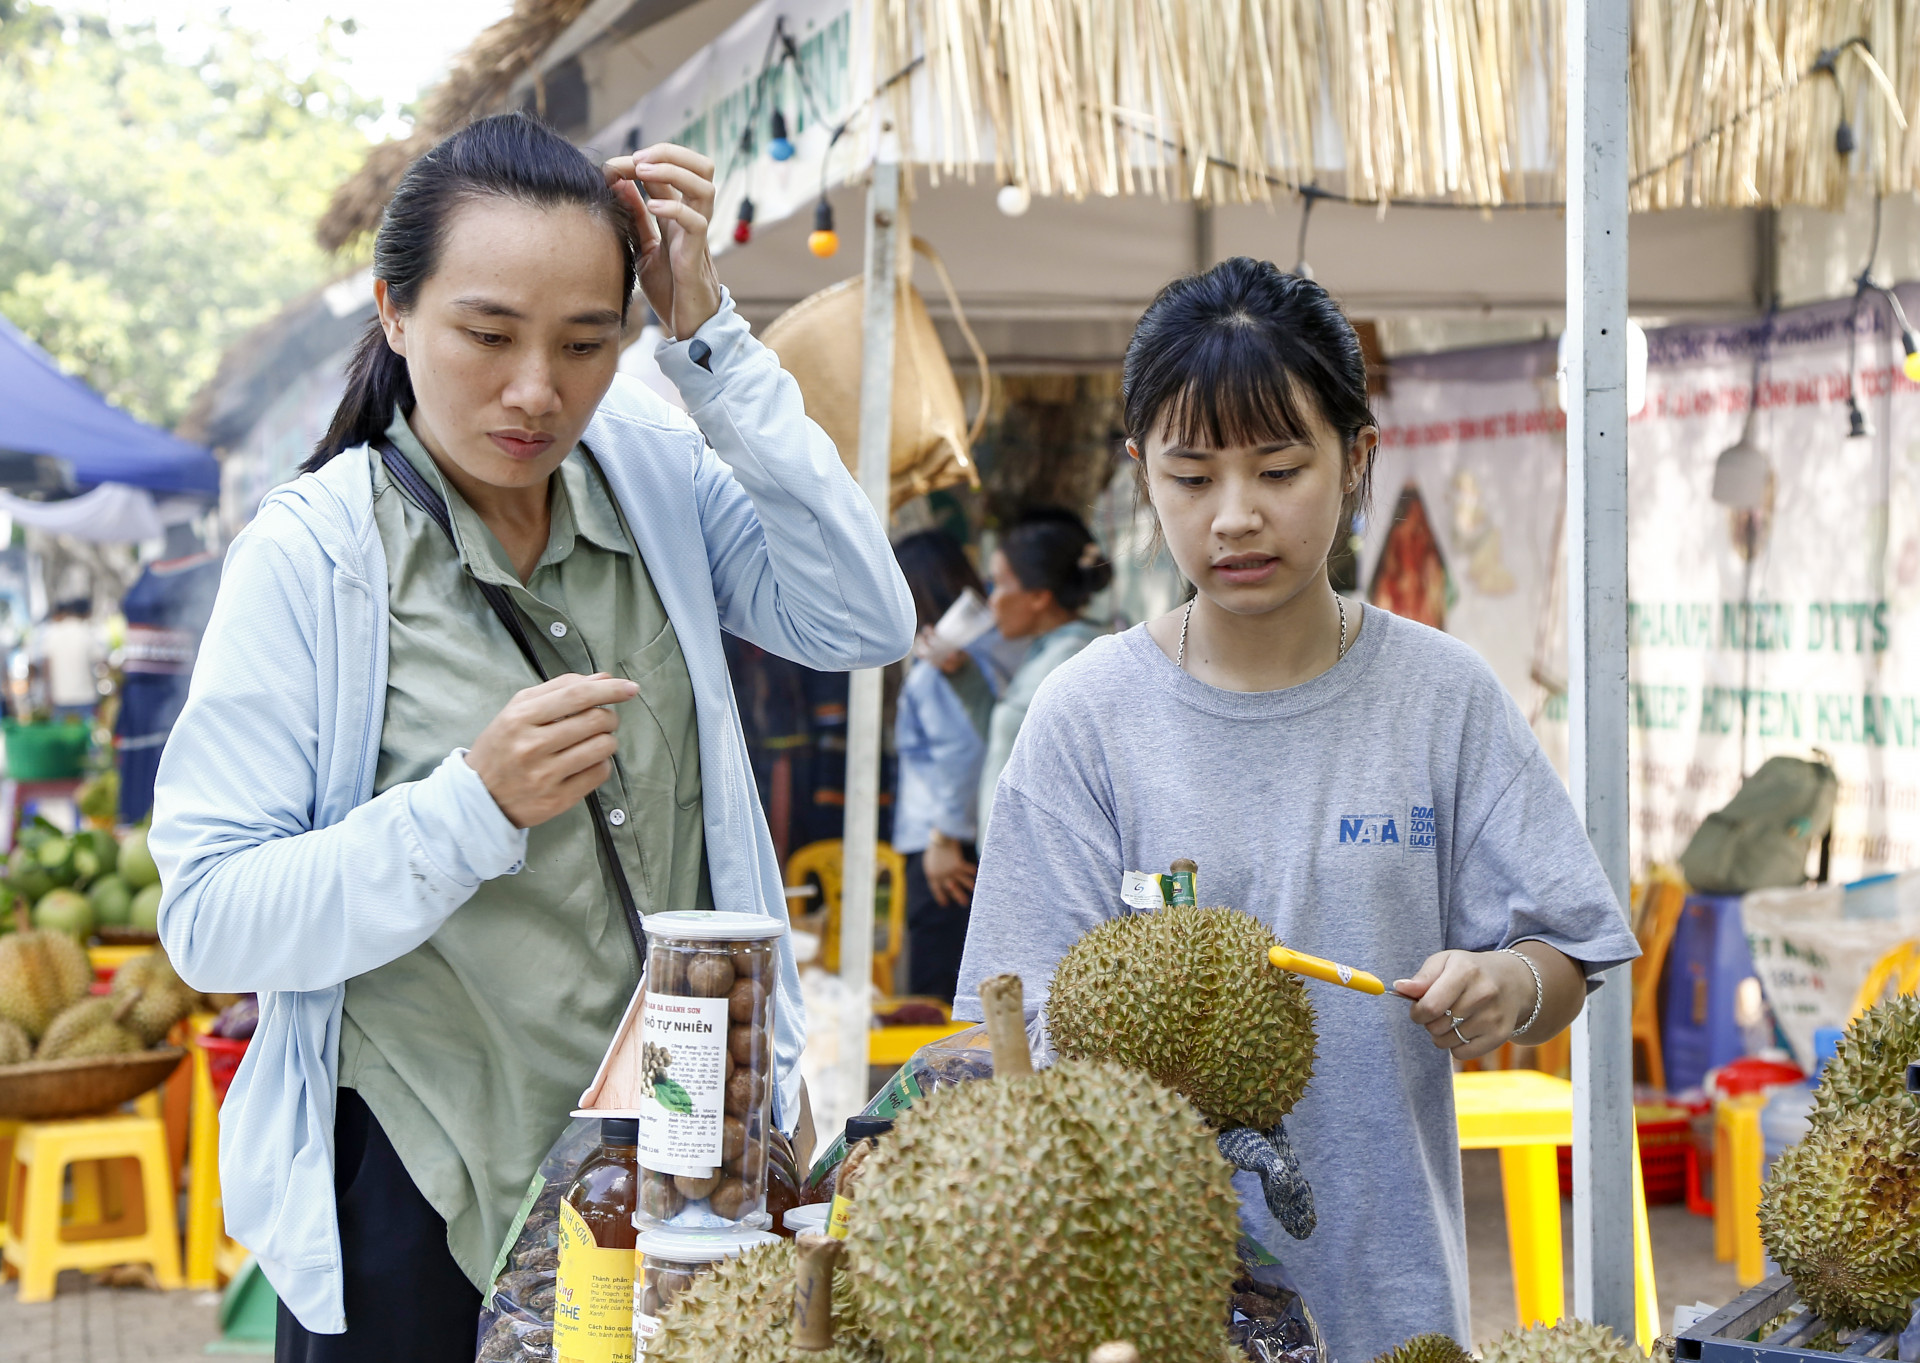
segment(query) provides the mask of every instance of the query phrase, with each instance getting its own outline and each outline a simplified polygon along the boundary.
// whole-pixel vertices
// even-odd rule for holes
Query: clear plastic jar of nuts
[[[637,1271],[634,1278],[634,1353],[637,1360],[647,1356],[649,1342],[659,1330],[659,1314],[702,1273],[759,1245],[778,1242],[777,1235],[748,1229],[691,1231],[670,1227],[654,1227],[637,1236]],[[643,1224],[636,1214],[635,1225]]]
[[[704,911],[677,911],[650,915],[646,921],[649,946],[641,1024],[645,1088],[639,1106],[638,1162],[642,1173],[635,1224],[766,1229],[772,1222],[765,1209],[773,1071],[773,1009],[777,966],[774,940],[786,930],[779,921],[754,915]]]

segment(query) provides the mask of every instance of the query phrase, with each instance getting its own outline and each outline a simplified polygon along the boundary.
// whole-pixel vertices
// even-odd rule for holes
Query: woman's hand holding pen
[[[608,182],[634,215],[639,283],[651,307],[675,340],[687,340],[717,312],[721,302],[721,286],[708,249],[708,231],[716,200],[713,161],[699,153],[671,143],[659,143],[631,155],[612,158],[602,167]]]

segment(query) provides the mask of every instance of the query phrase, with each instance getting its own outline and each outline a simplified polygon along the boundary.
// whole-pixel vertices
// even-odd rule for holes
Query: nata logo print
[[[1339,817],[1338,840],[1341,845],[1373,846],[1401,844],[1402,838],[1398,823],[1391,815],[1343,815]]]

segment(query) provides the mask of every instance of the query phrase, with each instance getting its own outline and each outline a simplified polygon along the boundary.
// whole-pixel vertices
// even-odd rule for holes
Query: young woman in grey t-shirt
[[[1472,650],[1435,630],[1340,597],[1329,583],[1327,559],[1366,502],[1378,434],[1356,332],[1320,285],[1241,257],[1168,285],[1137,325],[1124,366],[1125,422],[1142,487],[1194,598],[1163,617],[1090,646],[1042,685],[993,798],[954,1013],[979,1018],[978,981],[1007,970],[1024,976],[1031,998],[1081,932],[1121,912],[1121,877],[1187,856],[1199,862],[1202,903],[1226,903],[1260,917],[1290,946],[1369,970],[1394,982],[1385,1000],[1313,985],[1320,1040],[1314,1081],[1286,1125],[1321,1212],[1313,1235],[1297,1246],[1278,1232],[1250,1175],[1239,1175],[1246,1229],[1285,1258],[1340,1363],[1361,1363],[1426,1330],[1468,1339],[1469,1320],[1451,1062],[1554,1037],[1580,1012],[1591,977],[1638,951],[1563,786],[1498,679]]]

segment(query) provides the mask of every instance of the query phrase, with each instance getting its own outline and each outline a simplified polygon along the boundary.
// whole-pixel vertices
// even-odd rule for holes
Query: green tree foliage
[[[213,29],[202,50],[185,58],[148,27],[126,28],[23,0],[0,0],[0,311],[72,371],[116,404],[144,419],[170,427],[212,375],[225,346],[339,269],[312,240],[312,227],[333,188],[357,167],[369,146],[364,123],[379,110],[356,97],[333,70],[326,34],[317,35],[321,62],[304,75],[264,53],[253,36],[227,26]]]

